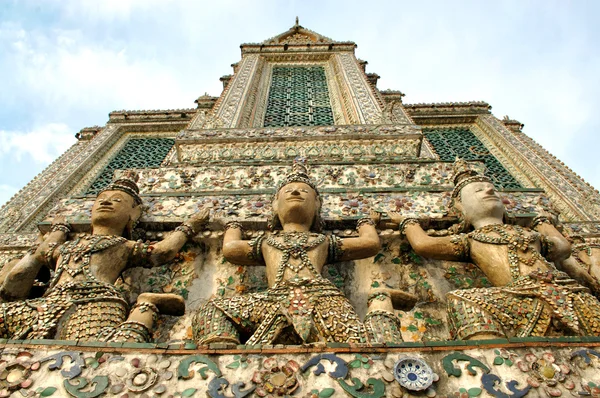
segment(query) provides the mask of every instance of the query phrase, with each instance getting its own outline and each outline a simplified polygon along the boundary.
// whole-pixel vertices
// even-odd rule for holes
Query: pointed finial
[[[295,21],[295,25],[298,26],[299,24],[299,18],[300,17],[296,16]]]

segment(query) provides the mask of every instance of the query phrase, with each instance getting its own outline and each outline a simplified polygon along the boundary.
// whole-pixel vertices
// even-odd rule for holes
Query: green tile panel
[[[311,126],[333,125],[334,123],[327,83],[324,68],[318,66],[284,67],[274,67],[272,77],[264,123],[264,127]]]
[[[96,195],[99,192],[112,181],[114,171],[118,169],[145,168],[154,168],[159,167],[176,141],[170,138],[133,138],[128,140],[124,146],[102,171],[100,174],[87,190],[86,194]]]
[[[521,185],[487,149],[479,139],[468,129],[424,129],[424,133],[426,138],[431,144],[442,161],[453,161],[458,157],[465,160],[478,161],[483,161],[486,167],[486,175],[491,178],[496,187],[505,189],[516,188],[523,188]]]

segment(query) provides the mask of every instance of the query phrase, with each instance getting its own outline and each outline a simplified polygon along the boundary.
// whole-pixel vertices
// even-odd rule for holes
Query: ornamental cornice
[[[98,126],[93,126],[91,127],[86,127],[82,129],[77,133],[75,134],[75,138],[76,138],[80,141],[87,141],[93,139],[102,129],[102,127]]]
[[[387,102],[394,101],[398,101],[402,104],[402,99],[405,95],[405,94],[398,90],[393,90],[388,89],[384,90],[379,90],[379,92],[382,96],[385,101]]]
[[[218,99],[220,97],[214,97],[207,94],[206,94],[199,97],[194,101],[197,105],[197,109],[212,109],[212,108]],[[223,79],[223,77],[221,77],[221,81],[225,83]],[[231,78],[231,75],[229,75],[229,78]]]
[[[242,56],[249,54],[258,54],[301,53],[313,52],[316,53],[326,53],[349,52],[354,53],[356,46],[354,43],[341,43],[337,44],[293,44],[271,45],[264,45],[260,44],[252,45],[242,45]]]
[[[291,43],[340,43],[330,38],[299,25],[298,17],[295,24],[291,28],[284,32],[268,39],[257,45],[267,45]],[[251,44],[242,44],[242,47],[248,45],[253,45]]]
[[[180,131],[176,138],[176,144],[232,142],[249,141],[268,141],[285,139],[290,140],[302,140],[318,138],[335,139],[339,137],[360,139],[372,136],[376,137],[397,138],[422,138],[422,133],[420,127],[410,124],[383,124],[381,125],[353,125],[331,126],[297,127],[263,128],[233,129],[188,129]]]
[[[462,114],[466,113],[473,114],[490,114],[492,107],[488,103],[481,101],[475,101],[471,102],[453,102],[431,103],[403,104],[409,115],[419,117],[421,114],[426,115],[453,114]]]
[[[516,133],[521,132],[525,125],[517,120],[511,119],[510,120],[509,116],[505,116],[501,121],[505,126],[511,130]]]
[[[166,121],[181,120],[190,121],[197,112],[197,108],[186,108],[182,109],[154,110],[124,110],[114,111],[109,113],[109,119],[108,123],[114,123],[149,122]]]

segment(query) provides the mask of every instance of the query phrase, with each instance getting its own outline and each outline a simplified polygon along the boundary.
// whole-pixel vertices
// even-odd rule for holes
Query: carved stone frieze
[[[340,53],[335,56],[336,62],[339,62],[345,78],[346,83],[350,90],[356,108],[359,113],[361,122],[367,124],[377,124],[381,119],[382,107],[377,100],[372,89],[369,84],[364,73],[359,66],[353,54],[345,53]]]
[[[250,55],[243,58],[239,70],[234,76],[228,86],[227,91],[222,94],[221,102],[217,101],[215,108],[215,115],[222,123],[224,127],[235,127],[239,114],[242,110],[241,104],[245,96],[249,89],[249,81],[254,78],[259,79],[254,73],[259,64],[260,60],[258,55]]]
[[[378,125],[356,125],[300,127],[259,128],[245,129],[187,129],[180,132],[176,137],[177,143],[200,142],[204,143],[247,140],[254,139],[269,139],[278,140],[286,138],[292,141],[307,137],[336,139],[341,138],[370,138],[374,136],[397,139],[422,137],[421,129],[417,125],[393,124],[380,124]]]
[[[38,233],[31,233],[27,234],[19,233],[2,233],[0,236],[0,247],[8,246],[13,247],[29,247],[34,244],[38,237]]]
[[[324,188],[321,195],[323,204],[322,215],[325,220],[343,220],[367,216],[371,208],[382,212],[393,211],[401,211],[403,215],[424,218],[441,218],[447,214],[451,191],[427,192],[418,190],[403,192],[362,192],[358,190],[354,192],[330,192]],[[271,214],[271,198],[274,191],[262,194],[253,194],[246,189],[237,194],[219,195],[204,195],[200,196],[196,193],[174,196],[154,196],[142,195],[147,208],[141,220],[149,223],[177,222],[197,212],[204,206],[211,207],[211,214],[227,217],[234,217],[244,220],[266,220]],[[508,212],[516,215],[523,214],[530,215],[550,208],[550,203],[543,193],[537,192],[502,192],[503,199]],[[49,219],[57,215],[67,216],[70,221],[85,221],[90,219],[93,198],[63,199],[49,214]]]
[[[134,169],[140,177],[139,184],[141,193],[148,194],[199,192],[229,192],[247,189],[269,191],[278,184],[280,179],[290,168],[286,165],[260,165],[244,167],[218,165],[220,166],[207,166],[147,169]],[[321,189],[350,189],[367,188],[380,190],[409,188],[452,189],[452,163],[444,162],[424,162],[422,163],[365,164],[344,165],[313,164],[310,169],[311,178],[318,182]],[[478,168],[483,172],[483,164],[477,164]]]
[[[314,161],[332,160],[343,161],[354,161],[367,159],[388,158],[392,160],[408,159],[418,157],[421,139],[405,139],[400,141],[391,139],[378,139],[372,138],[366,143],[362,140],[319,140],[283,142],[271,142],[267,140],[256,142],[224,143],[201,143],[187,144],[179,143],[178,148],[178,156],[180,162],[196,164],[215,163],[227,163],[245,161],[250,163],[263,162],[288,162],[299,156],[307,157]]]
[[[400,397],[410,393],[433,397],[464,396],[518,397],[544,395],[559,397],[573,394],[594,397],[600,394],[598,373],[600,362],[597,340],[586,344],[579,341],[568,347],[556,338],[547,343],[533,340],[520,345],[499,347],[486,344],[458,346],[452,351],[436,342],[429,342],[420,350],[409,343],[397,345],[397,349],[384,354],[363,347],[315,349],[280,348],[276,346],[244,347],[224,352],[195,347],[180,340],[168,344],[168,351],[157,345],[133,344],[116,352],[98,347],[82,345],[74,349],[58,349],[52,345],[28,344],[22,347],[2,346],[5,362],[1,366],[7,380],[3,379],[6,395],[23,395],[36,390],[41,397],[154,396],[168,396],[197,397],[204,393],[210,397],[229,397],[318,396],[322,397],[343,396],[358,398]],[[408,349],[412,352],[397,352]]]

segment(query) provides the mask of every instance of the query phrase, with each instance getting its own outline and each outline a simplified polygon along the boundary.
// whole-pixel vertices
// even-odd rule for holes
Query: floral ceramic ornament
[[[431,386],[434,381],[438,378],[427,363],[420,359],[413,357],[401,357],[396,363],[393,370],[394,376],[400,385],[410,391],[422,391]]]
[[[257,385],[255,394],[261,397],[287,396],[292,394],[299,386],[299,382],[297,376],[298,371],[300,368],[299,364],[293,360],[290,360],[280,367],[276,358],[267,358],[263,363],[263,370],[254,373],[252,380]]]

